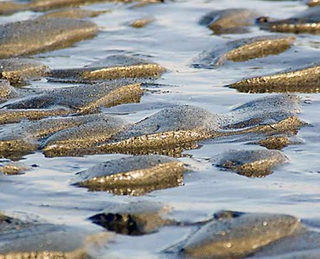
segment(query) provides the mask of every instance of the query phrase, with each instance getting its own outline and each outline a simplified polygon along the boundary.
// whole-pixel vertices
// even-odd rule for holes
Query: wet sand
[[[0,148],[2,157],[0,161],[0,258],[23,255],[71,258],[244,258],[300,258],[319,255],[320,205],[319,175],[320,131],[319,59],[320,55],[319,25],[320,13],[300,1],[268,1],[254,0],[232,1],[139,1],[128,2],[88,1],[75,1],[67,8],[78,6],[89,12],[58,10],[61,4],[53,5],[39,1],[28,4],[1,4],[4,15],[0,15],[0,56],[4,59],[0,71]],[[82,174],[94,187],[78,182]],[[255,12],[239,12],[239,8],[250,9]],[[282,29],[271,29],[277,23]],[[224,19],[217,22],[216,14]],[[72,14],[75,19],[64,18]],[[255,24],[256,17],[261,23]]]

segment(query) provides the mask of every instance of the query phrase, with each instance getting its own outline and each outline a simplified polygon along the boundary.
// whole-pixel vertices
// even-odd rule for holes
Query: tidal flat
[[[17,0],[0,2],[0,259],[15,258],[178,258],[320,258],[320,166],[319,162],[320,150],[320,10],[319,1],[278,0],[178,0],[118,0]]]

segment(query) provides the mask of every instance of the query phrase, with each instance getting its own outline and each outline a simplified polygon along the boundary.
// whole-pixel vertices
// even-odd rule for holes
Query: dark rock
[[[6,58],[32,54],[60,48],[64,48],[69,46],[78,41],[86,39],[95,36],[98,30],[96,25],[94,23],[87,21],[60,18],[56,19],[50,18],[52,19],[40,19],[21,21],[0,25],[0,58]]]
[[[227,61],[241,62],[246,61],[252,59],[264,57],[270,55],[276,55],[290,48],[295,39],[294,37],[271,35],[273,36],[262,36],[250,38],[246,38],[229,42],[220,46],[219,45],[208,51],[203,52],[192,64],[196,67],[207,68],[211,68],[222,65]]]
[[[226,152],[213,159],[213,164],[219,167],[227,169],[234,171],[239,174],[249,177],[264,177],[268,175],[273,173],[272,169],[276,166],[282,164],[288,160],[287,157],[280,152],[275,150],[232,150],[227,152]]]
[[[271,75],[250,78],[241,80],[232,84],[228,85],[228,87],[236,89],[241,92],[257,93],[278,92],[283,92],[314,93],[318,93],[320,90],[320,64],[311,64],[313,65],[306,66],[299,68],[287,70]]]
[[[320,32],[320,6],[315,6],[304,11],[290,18],[282,20],[277,20],[273,21],[266,17],[261,17],[256,20],[261,29],[268,30],[275,32],[280,32],[303,33],[316,33],[316,34]]]
[[[224,210],[220,211],[217,212],[213,214],[215,215],[213,215],[215,220],[221,220],[235,218],[239,217],[245,214],[246,213],[236,211]]]
[[[227,33],[237,33],[245,31],[245,27],[254,25],[255,19],[259,15],[251,9],[234,8],[236,9],[231,9],[219,10],[213,11],[204,16],[200,21],[200,25],[203,25],[208,27],[216,33],[218,34]]]
[[[181,185],[183,181],[183,173],[185,170],[183,163],[168,157],[160,156],[133,156],[110,161],[100,164],[78,174],[74,182],[74,184],[81,187],[85,187],[92,191],[107,191],[115,194],[128,195],[142,195],[153,190],[169,188]]]
[[[175,224],[174,220],[165,219],[163,216],[169,212],[169,208],[159,204],[147,202],[133,202],[135,203],[123,204],[105,209],[103,213],[100,213],[89,218],[92,222],[105,228],[110,231],[113,231],[120,234],[129,235],[141,235],[153,233],[157,231],[162,226]]]

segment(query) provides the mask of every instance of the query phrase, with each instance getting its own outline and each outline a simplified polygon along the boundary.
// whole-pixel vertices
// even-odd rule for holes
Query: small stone
[[[300,120],[297,114],[300,110],[300,98],[294,95],[282,94],[284,95],[274,95],[256,99],[239,106],[235,108],[225,115],[223,118],[221,126],[220,136],[213,140],[215,142],[224,142],[245,141],[249,143],[256,142],[265,138],[278,135],[289,136],[295,135],[301,127],[305,126],[307,124]]]
[[[92,191],[107,191],[115,194],[126,195],[142,195],[148,192],[159,189],[163,189],[178,186],[183,183],[183,173],[185,170],[183,163],[168,157],[160,156],[136,156],[123,158],[116,160],[112,160],[95,166],[85,171],[78,173],[76,178],[73,183],[81,187],[85,187]]]
[[[100,107],[109,107],[129,102],[139,102],[143,92],[139,84],[129,84],[128,86],[126,82],[118,81],[117,82],[101,83],[93,85],[87,85],[57,89],[46,91],[19,99],[4,106],[5,109],[0,110],[0,124],[6,124],[18,122],[24,119],[33,120],[38,120],[46,117],[73,114],[83,114],[94,113],[98,111]]]
[[[287,135],[296,134],[298,129],[306,124],[296,116],[300,109],[300,100],[297,96],[291,95],[276,95],[255,100],[247,103],[239,107],[224,115],[219,115],[213,114],[199,107],[184,105],[171,108],[165,109],[142,120],[130,125],[117,133],[107,141],[98,144],[90,149],[85,149],[83,153],[78,153],[82,155],[87,154],[120,153],[140,155],[145,154],[164,154],[172,156],[180,156],[183,149],[197,148],[196,142],[200,140],[213,139],[210,141],[229,141],[233,138],[239,137],[246,138],[251,142],[260,140],[269,136],[282,134]]]
[[[258,18],[258,14],[252,10],[248,9],[236,8],[234,9],[216,10],[209,13],[202,18],[199,23],[210,28],[212,30],[217,34],[230,33],[238,33],[246,31],[245,27],[254,25],[256,16]]]
[[[271,75],[250,78],[241,80],[232,84],[228,85],[228,87],[237,89],[240,92],[257,93],[280,92],[291,93],[295,92],[302,93],[320,93],[320,64],[311,64],[313,65],[306,66],[299,68],[291,69],[287,70]]]
[[[4,102],[12,98],[18,97],[19,95],[18,91],[13,87],[10,84],[7,80],[0,79],[0,103]]]
[[[214,165],[216,166],[234,171],[238,174],[249,177],[264,177],[268,175],[273,173],[272,169],[276,166],[285,163],[289,159],[279,151],[273,150],[231,150],[220,155],[212,160]]]
[[[40,12],[49,10],[62,8],[69,7],[77,7],[81,6],[95,3],[112,2],[130,2],[130,0],[32,0],[28,6],[28,10],[36,11]]]
[[[28,152],[36,150],[41,146],[43,141],[51,135],[66,128],[78,126],[87,123],[94,122],[98,123],[105,120],[108,116],[101,114],[96,115],[76,116],[72,117],[60,118],[52,118],[44,119],[36,121],[24,121],[19,124],[15,124],[3,131],[0,137],[0,154],[6,157],[15,153],[24,152]]]
[[[251,135],[250,134],[258,136],[260,135],[259,139],[265,135],[276,135],[284,133],[285,134],[297,134],[298,130],[302,127],[306,125],[306,123],[302,121],[296,116],[289,113],[278,113],[280,114],[272,114],[277,117],[276,118],[272,118],[272,117],[269,119],[275,120],[275,123],[269,124],[263,124],[259,125],[259,123],[254,126],[253,127],[237,131],[229,132],[229,134],[230,138],[234,133],[234,135],[238,135],[240,134],[248,137],[248,140],[252,140],[249,136]]]
[[[290,48],[295,39],[294,37],[273,35],[271,36],[262,36],[250,38],[246,38],[228,42],[227,44],[219,45],[208,51],[203,52],[193,63],[194,67],[207,68],[211,68],[222,65],[227,61],[241,62],[246,61],[252,59],[264,57],[270,55],[276,55],[280,53],[285,51]]]
[[[10,110],[6,109],[1,109],[0,112],[0,125],[5,124],[17,123],[25,119],[30,120],[37,120],[53,116],[59,116],[66,115],[71,113],[71,111],[66,109],[60,109],[56,108],[58,109],[14,109]]]
[[[141,152],[145,149],[147,154],[153,150],[162,149],[175,148],[181,145],[189,144],[199,140],[207,139],[213,137],[219,129],[220,117],[205,110],[199,107],[186,105],[165,109],[132,125],[122,132],[118,133],[109,141],[96,147],[98,152],[109,152],[117,150],[117,152],[125,151],[134,153],[137,152]]]
[[[273,242],[282,238],[293,235],[301,230],[301,225],[299,220],[291,216],[286,215],[268,214],[253,214],[244,214],[239,217],[222,219],[222,220],[209,222],[198,231],[192,235],[182,247],[181,252],[188,257],[197,258],[242,258],[252,254],[252,253]]]
[[[67,47],[78,41],[86,39],[95,36],[98,30],[97,26],[93,23],[88,21],[60,18],[56,19],[53,18],[49,19],[40,19],[21,21],[0,25],[0,58],[6,58],[39,53],[50,50]]]
[[[148,234],[156,232],[162,226],[175,224],[174,220],[165,219],[163,216],[169,212],[169,208],[159,203],[141,202],[133,202],[131,203],[118,205],[105,209],[103,213],[100,213],[89,218],[92,222],[105,228],[110,231],[125,235],[134,235],[132,236]]]

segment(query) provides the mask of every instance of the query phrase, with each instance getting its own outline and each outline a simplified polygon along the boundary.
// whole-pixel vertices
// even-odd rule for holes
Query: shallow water
[[[140,200],[159,201],[173,207],[172,218],[193,222],[209,218],[216,211],[225,209],[248,212],[269,212],[289,214],[304,219],[316,219],[320,217],[320,165],[319,161],[320,147],[320,94],[297,94],[303,98],[302,109],[299,117],[311,125],[299,130],[297,136],[303,143],[284,148],[283,152],[289,158],[289,162],[275,169],[273,174],[265,178],[250,179],[212,166],[207,159],[230,149],[254,149],[259,147],[252,145],[247,145],[243,142],[229,143],[213,143],[202,141],[200,149],[184,151],[185,157],[180,159],[194,169],[185,175],[185,186],[152,192],[141,197],[117,196],[102,192],[92,192],[68,185],[75,173],[86,169],[100,162],[124,156],[120,154],[73,157],[47,158],[39,151],[24,157],[22,161],[28,165],[38,165],[23,175],[8,177],[0,176],[0,211],[12,215],[38,219],[52,223],[89,226],[95,227],[86,219],[101,210],[109,204]],[[95,10],[111,10],[111,12],[92,19],[100,27],[100,33],[93,39],[77,43],[73,47],[37,55],[35,57],[51,68],[71,68],[83,66],[115,53],[130,54],[149,58],[167,68],[169,72],[164,74],[155,84],[145,86],[149,91],[142,98],[140,104],[127,104],[104,109],[105,113],[115,114],[131,122],[135,122],[164,108],[182,104],[188,104],[200,106],[214,113],[226,113],[233,107],[268,94],[244,94],[223,86],[249,76],[258,76],[283,70],[297,64],[303,65],[319,61],[320,55],[320,39],[318,35],[301,34],[296,36],[297,40],[292,48],[279,55],[238,63],[229,62],[214,70],[192,68],[191,63],[196,56],[213,45],[232,39],[272,34],[252,26],[249,33],[241,34],[213,35],[211,30],[197,24],[199,18],[211,10],[238,7],[255,9],[263,15],[279,18],[286,18],[307,8],[298,1],[285,1],[231,0],[219,1],[191,0],[149,5],[141,8],[130,9],[130,4],[93,4],[85,8]],[[117,235],[112,243],[99,255],[108,259],[112,255],[116,258],[166,258],[160,251],[180,241],[193,231],[193,228],[165,227],[156,233],[137,237]],[[41,14],[30,12],[22,12],[9,16],[0,17],[0,23],[36,17]],[[130,22],[145,17],[154,17],[156,21],[140,29],[129,27]],[[32,82],[32,87],[53,88],[67,85],[48,82],[44,80]]]

